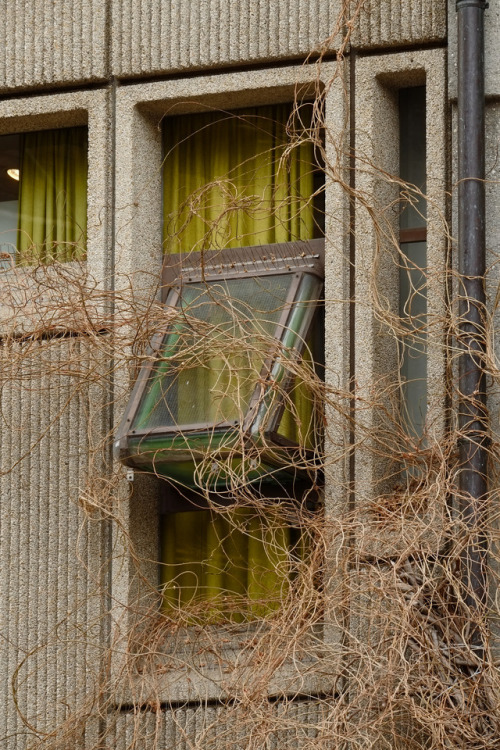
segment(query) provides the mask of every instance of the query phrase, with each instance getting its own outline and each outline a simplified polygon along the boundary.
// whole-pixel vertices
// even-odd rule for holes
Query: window
[[[0,237],[2,266],[8,266],[15,262],[23,265],[80,259],[85,257],[87,213],[87,128],[80,127],[0,136]]]
[[[300,359],[320,360],[315,340],[318,336],[322,281],[323,243],[318,205],[312,198],[320,183],[305,122],[311,115],[310,106],[298,111],[298,144],[292,149],[287,127],[291,113],[290,104],[237,111],[167,119],[165,124],[164,227],[166,308],[172,313],[166,328],[153,339],[150,361],[142,368],[116,438],[116,449],[123,462],[172,480],[178,489],[163,482],[162,557],[161,575],[166,609],[202,605],[212,618],[225,617],[237,621],[276,610],[293,574],[294,564],[304,553],[305,541],[291,509],[315,469],[314,459],[318,428],[312,396],[300,378]],[[265,497],[266,512],[260,504]]]
[[[403,411],[403,419],[409,434],[418,439],[423,435],[427,409],[427,362],[426,327],[427,307],[426,276],[427,254],[426,205],[426,131],[425,86],[399,90],[400,132],[400,178],[410,186],[402,191],[403,205],[400,221],[401,266],[400,271],[400,316],[407,331],[403,343],[401,358],[401,367]]]
[[[118,436],[120,456],[128,465],[152,471],[188,487],[233,488],[249,481],[285,481],[295,476],[298,461],[290,461],[297,450],[311,448],[315,413],[310,397],[298,383],[294,368],[298,355],[307,352],[311,355],[311,333],[322,288],[323,264],[323,240],[272,246],[273,258],[259,257],[259,247],[231,251],[206,253],[195,264],[189,257],[179,263],[183,273],[167,288],[166,305],[173,313],[171,326],[153,340],[150,361],[141,370]],[[174,265],[166,264],[167,272],[178,266],[174,259]]]

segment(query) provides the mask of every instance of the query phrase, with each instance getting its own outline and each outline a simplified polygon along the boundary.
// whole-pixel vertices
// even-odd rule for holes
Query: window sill
[[[223,625],[200,628],[182,628],[156,645],[150,644],[147,655],[137,655],[135,668],[131,668],[129,656],[124,674],[119,677],[115,698],[117,705],[140,706],[174,701],[189,702],[212,700],[235,700],[260,685],[268,698],[285,695],[329,693],[335,689],[341,669],[342,643],[338,642],[325,643],[322,627],[313,628],[306,634],[297,635],[295,625],[290,628],[290,633],[262,622],[229,627]]]

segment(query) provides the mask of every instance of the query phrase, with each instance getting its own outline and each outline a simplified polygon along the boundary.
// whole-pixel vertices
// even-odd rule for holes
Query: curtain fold
[[[232,113],[211,112],[193,115],[166,118],[164,126],[164,161],[163,174],[164,208],[164,251],[174,253],[312,239],[315,231],[312,195],[314,191],[314,158],[312,142],[305,140],[292,149],[287,127],[292,110],[289,104],[241,109]]]
[[[18,226],[18,258],[21,265],[79,260],[84,260],[86,249],[87,213],[87,128],[80,127],[29,133],[22,135],[20,174]]]
[[[315,235],[313,197],[315,172],[313,146],[305,137],[293,149],[287,128],[292,111],[290,104],[241,109],[233,113],[208,113],[166,118],[164,125],[164,165],[163,170],[164,224],[163,238],[165,253],[177,253],[313,239]],[[206,511],[167,514],[163,517],[161,578],[164,589],[164,603],[167,610],[196,603],[205,605],[205,618],[216,620],[225,617],[235,622],[271,614],[277,608],[288,588],[296,533],[285,521],[266,518],[261,511],[242,508],[222,513]],[[232,384],[220,357],[214,356],[189,375],[191,387],[181,393],[183,411],[189,412],[189,400],[204,399]],[[291,439],[306,433],[311,421],[312,410],[310,401],[298,384],[281,433]],[[302,111],[301,121],[307,128],[307,119]]]
[[[162,547],[161,584],[163,588],[164,608],[168,610],[188,610],[187,619],[217,622],[223,618],[236,622],[267,616],[277,610],[288,589],[292,570],[291,555],[300,556],[301,548],[289,526],[273,514],[269,518],[259,510],[248,508],[238,508],[234,510],[218,511],[202,510],[168,514],[162,518]]]

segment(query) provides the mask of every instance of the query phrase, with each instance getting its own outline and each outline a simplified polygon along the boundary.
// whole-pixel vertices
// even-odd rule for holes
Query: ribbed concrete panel
[[[446,38],[446,23],[447,5],[446,0],[362,0],[351,0],[351,15],[357,18],[352,39],[353,45],[364,48],[368,47],[397,46],[409,44],[441,40]]]
[[[203,67],[214,67],[263,60],[300,57],[318,48],[331,34],[342,6],[342,0],[228,0],[112,0],[112,66],[114,74],[124,77]]]
[[[19,89],[51,85],[74,83],[103,79],[106,75],[106,54],[107,0],[0,0],[0,90]]]
[[[115,718],[114,726],[110,727],[108,743],[116,750],[127,750],[132,747],[136,750],[185,750],[194,747],[204,750],[241,750],[252,747],[261,747],[267,750],[299,750],[324,741],[327,747],[328,729],[328,704],[311,700],[307,701],[280,702],[269,704],[256,703],[247,707],[215,707],[179,708],[171,711],[124,713]]]
[[[89,412],[100,399],[88,389],[86,373],[91,365],[91,351],[79,338],[5,344],[0,350],[1,447],[0,506],[0,667],[1,679],[0,746],[9,750],[24,750],[34,736],[28,724],[42,732],[50,731],[72,716],[78,716],[87,696],[94,690],[99,667],[102,614],[99,580],[103,552],[99,524],[88,524],[88,517],[79,500],[89,476]],[[77,731],[71,738],[73,748],[80,748]]]

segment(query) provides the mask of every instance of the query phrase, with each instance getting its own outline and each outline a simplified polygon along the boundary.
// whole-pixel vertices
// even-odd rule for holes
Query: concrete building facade
[[[341,705],[347,693],[353,665],[387,636],[379,605],[374,606],[361,582],[374,576],[380,583],[411,542],[435,561],[450,523],[445,506],[431,503],[422,511],[427,520],[415,527],[402,511],[386,529],[372,508],[374,498],[394,497],[401,449],[390,428],[401,382],[401,351],[395,343],[398,318],[406,321],[397,252],[401,209],[401,91],[425,88],[425,227],[426,235],[425,431],[409,437],[405,453],[425,454],[425,446],[445,446],[454,424],[456,353],[452,339],[457,277],[457,27],[455,1],[437,0],[0,0],[0,137],[77,127],[88,128],[87,239],[85,260],[34,266],[6,256],[0,270],[2,343],[0,458],[0,669],[1,679],[0,746],[10,750],[38,747],[91,750],[341,747],[340,737],[358,747],[440,747],[429,726],[402,713],[378,725],[373,700],[362,721]],[[156,621],[160,508],[157,478],[136,473],[131,482],[112,455],[112,443],[143,353],[133,349],[138,327],[158,298],[162,260],[162,122],[169,116],[298,102],[319,103],[324,143],[325,330],[324,351],[330,428],[325,439],[323,510],[332,536],[318,589],[331,587],[332,596],[311,632],[296,636],[291,654],[273,629],[209,627],[207,632],[169,628]],[[494,445],[500,411],[495,342],[499,277],[500,193],[498,150],[500,131],[500,6],[493,0],[485,13],[486,174],[488,342],[488,404]],[[443,464],[453,460],[443,447]],[[268,661],[281,650],[275,668]],[[370,596],[381,596],[376,583]]]

